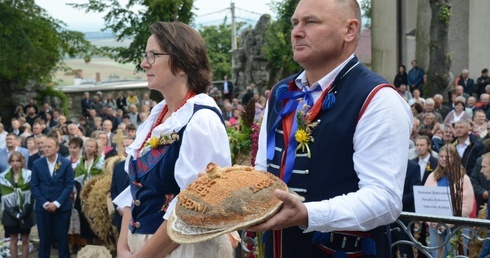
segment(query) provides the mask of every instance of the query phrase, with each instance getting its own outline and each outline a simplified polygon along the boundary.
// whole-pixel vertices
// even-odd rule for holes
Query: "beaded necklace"
[[[152,131],[154,130],[156,126],[160,125],[162,123],[163,119],[168,112],[168,105],[165,105],[165,106],[161,113],[153,125],[151,129],[147,135],[145,140],[142,144],[138,151],[138,156],[142,149],[144,148],[145,144],[151,136]],[[197,94],[193,91],[189,91],[184,100],[177,110],[184,106],[187,101],[191,98],[195,96]]]

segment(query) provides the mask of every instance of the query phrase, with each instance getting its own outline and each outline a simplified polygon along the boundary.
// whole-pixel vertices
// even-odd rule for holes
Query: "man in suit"
[[[222,87],[223,98],[227,99],[231,102],[233,98],[233,83],[229,80],[228,79],[228,78],[225,74],[224,79],[224,81]]]
[[[20,147],[20,138],[14,133],[8,133],[6,137],[6,148],[0,148],[0,172],[2,172],[6,170],[10,165],[8,163],[8,159],[10,155],[11,152],[16,151],[20,152],[24,158],[25,162],[25,166],[26,168],[28,164],[27,161],[29,157],[29,152],[26,148]]]
[[[421,182],[421,185],[424,185],[430,173],[432,173],[438,164],[438,159],[434,157],[430,154],[431,152],[431,141],[428,136],[420,135],[416,137],[415,145],[416,143],[416,149],[418,154],[417,158],[413,159],[414,162],[418,163],[420,167],[419,170]],[[426,238],[427,236],[426,223],[422,223],[422,227],[420,231],[419,238],[419,242],[425,246],[427,246]],[[426,257],[422,252],[418,257]]]
[[[22,133],[20,129],[21,126],[19,120],[15,118],[14,117],[11,121],[11,126],[8,131],[9,132],[15,133],[16,135],[20,135]]]
[[[88,115],[87,110],[90,109],[90,105],[92,104],[92,100],[90,98],[90,94],[89,92],[85,92],[84,94],[84,98],[82,98],[81,102],[82,114],[85,118]]]
[[[112,133],[113,125],[112,121],[108,119],[106,119],[105,121],[104,119],[102,126],[103,130],[106,134],[109,142],[108,141],[108,146],[116,147],[113,143],[114,133]]]
[[[40,241],[39,248],[39,258],[50,258],[50,240],[57,239],[59,257],[69,258],[70,256],[67,238],[70,220],[72,205],[69,197],[74,185],[74,173],[69,160],[58,155],[59,143],[57,139],[49,136],[44,143],[44,157],[35,161],[32,170],[31,191],[36,201],[35,205],[35,209]]]
[[[490,181],[490,153],[487,153],[480,157],[477,162],[481,167],[480,171],[478,171],[485,179]],[[478,258],[482,258],[487,257],[490,255],[490,240],[485,240],[481,251],[478,256]],[[490,197],[487,202],[487,219],[490,219]],[[490,237],[490,233],[489,231],[487,237]],[[476,170],[476,165],[475,168]]]
[[[438,164],[438,160],[430,154],[431,152],[431,141],[428,136],[423,135],[419,135],[416,139],[415,143],[418,156],[412,160],[418,163],[420,167],[420,171],[421,185],[424,185],[427,178],[432,171],[436,168]]]
[[[404,186],[403,196],[402,200],[403,206],[403,211],[410,212],[415,212],[414,195],[413,190],[413,186],[417,185],[421,185],[420,173],[420,169],[418,164],[412,160],[408,160],[407,172],[405,177]],[[397,252],[396,248],[398,247],[400,252],[401,257],[413,258],[414,256],[412,246],[408,245],[396,245],[393,249],[393,257],[397,257]],[[404,231],[392,230],[392,241],[393,243],[399,240],[409,240],[408,235]],[[394,222],[391,227],[394,228],[399,227],[399,223]],[[401,221],[406,225],[408,225],[410,221]],[[412,230],[412,235],[413,233],[413,227]]]
[[[59,143],[61,143],[62,139],[62,130],[58,128],[53,128],[48,134],[48,135],[46,136],[55,138],[57,139]],[[64,157],[68,157],[70,155],[69,150],[69,148],[65,145],[63,144],[59,144],[59,149],[58,154],[59,154]]]
[[[130,183],[128,173],[124,170],[125,160],[118,163],[114,166],[110,190],[111,197],[113,200],[124,190],[128,187]],[[124,212],[124,207],[121,208],[114,204],[115,212],[113,217],[112,224],[117,227],[118,233],[121,230],[122,216]],[[124,156],[126,156],[126,152],[125,149],[134,141],[135,137],[130,137],[126,137],[122,143]]]
[[[482,169],[482,157],[479,157],[477,160],[470,177],[475,194],[478,209],[479,211],[480,207],[486,203],[489,198],[490,188],[490,180],[489,180],[481,173]]]

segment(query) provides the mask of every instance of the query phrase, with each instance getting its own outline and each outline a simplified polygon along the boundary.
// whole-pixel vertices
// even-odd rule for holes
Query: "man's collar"
[[[304,84],[305,85],[309,86],[310,90],[318,86],[322,87],[322,90],[324,90],[334,81],[337,76],[348,63],[349,62],[356,56],[353,54],[333,70],[318,81],[316,82],[308,82],[306,76],[306,70],[304,70],[296,77],[295,82],[296,85],[300,90]]]

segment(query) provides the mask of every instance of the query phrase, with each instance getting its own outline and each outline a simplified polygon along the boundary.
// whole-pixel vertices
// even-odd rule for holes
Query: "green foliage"
[[[27,81],[32,80],[38,82],[46,82],[50,81],[54,72],[59,69],[66,68],[62,60],[64,55],[75,56],[83,53],[86,57],[99,51],[85,40],[82,33],[67,30],[63,28],[64,24],[60,21],[53,19],[41,8],[35,4],[34,0],[5,0],[0,2],[0,44],[3,48],[0,52],[0,81],[15,82],[22,87]]]
[[[104,17],[105,22],[105,26],[104,30],[112,30],[119,42],[125,39],[133,39],[129,47],[106,47],[102,50],[109,52],[112,58],[121,63],[134,63],[136,68],[139,69],[140,55],[145,49],[147,40],[150,35],[149,26],[157,21],[179,21],[189,24],[192,20],[192,7],[195,0],[130,0],[125,6],[121,6],[118,0],[89,0],[89,2],[84,4],[69,4],[72,6],[89,12],[106,13]]]
[[[244,112],[240,120],[238,127],[231,127],[227,128],[227,130],[232,161],[232,164],[237,164],[240,155],[247,155],[251,153],[252,149],[252,140],[251,136],[253,132],[252,125],[254,123],[255,107],[255,100],[252,98],[249,102],[244,108]]]
[[[229,141],[231,156],[232,160],[232,164],[236,164],[237,162],[236,160],[239,155],[245,153],[250,153],[252,145],[252,140],[251,142],[250,136],[252,133],[252,129],[249,127],[243,126],[243,120],[240,120],[240,124],[237,128],[231,127],[227,128],[228,137]]]
[[[293,55],[290,38],[292,27],[290,20],[299,1],[300,0],[292,0],[290,1],[276,1],[272,2],[271,7],[277,14],[277,20],[272,23],[270,28],[267,33],[265,48],[266,57],[270,62],[273,69],[280,70],[282,74],[288,74],[296,72],[302,68],[293,60]]]
[[[230,78],[231,70],[231,54],[231,31],[232,27],[231,24],[226,24],[226,18],[222,24],[218,25],[208,26],[201,26],[199,32],[203,38],[206,44],[209,58],[211,66],[213,70],[213,80],[221,80],[227,74]],[[246,24],[243,22],[237,22],[236,25],[237,30],[239,30]]]
[[[449,24],[450,19],[451,15],[450,7],[448,5],[444,5],[440,7],[439,12],[439,20],[444,23],[447,24]]]
[[[363,17],[370,19],[372,18],[372,13],[371,0],[361,0],[360,3],[360,7],[363,12]]]
[[[56,97],[60,99],[61,103],[61,110],[63,114],[68,114],[69,110],[68,109],[68,99],[66,95],[61,91],[57,90],[52,87],[46,87],[46,88],[40,91],[39,90],[38,98],[38,102],[42,102],[46,97]]]

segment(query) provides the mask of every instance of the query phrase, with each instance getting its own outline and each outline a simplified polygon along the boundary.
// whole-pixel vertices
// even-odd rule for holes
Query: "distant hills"
[[[109,47],[129,47],[129,46],[132,41],[132,39],[126,39],[121,42],[118,42],[112,32],[104,31],[96,31],[92,32],[84,32],[85,38],[85,39],[89,41],[94,45],[98,47],[106,46]]]

